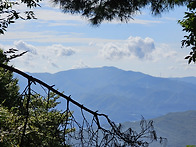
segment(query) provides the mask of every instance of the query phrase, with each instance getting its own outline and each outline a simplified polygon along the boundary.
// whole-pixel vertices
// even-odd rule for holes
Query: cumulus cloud
[[[148,38],[143,39],[140,37],[129,37],[127,41],[128,45],[128,48],[131,53],[133,53],[136,57],[140,58],[144,58],[150,53],[154,50],[155,50],[154,40],[150,38],[146,37]]]
[[[18,58],[15,60],[13,60],[14,65],[15,64],[20,64],[17,66],[24,66],[27,72],[28,71],[33,71],[31,70],[40,71],[38,70],[46,71],[50,71],[52,72],[57,71],[63,67],[64,65],[63,61],[69,61],[73,59],[71,58],[66,58],[75,54],[76,52],[76,50],[74,48],[62,45],[63,44],[53,44],[45,46],[34,46],[33,44],[29,44],[21,40],[19,41],[15,41],[14,44],[14,48],[16,48],[21,51],[29,51],[25,55],[20,58]]]
[[[123,48],[117,45],[112,43],[110,43],[106,44],[103,48],[99,53],[99,54],[105,58],[110,60],[115,59],[120,59],[126,56],[130,56],[130,52],[127,48]]]
[[[56,55],[60,57],[61,56],[70,56],[76,53],[75,52],[71,47],[66,47],[60,44],[55,44],[49,47],[46,47],[50,50],[53,50]]]
[[[27,51],[35,55],[37,55],[37,50],[36,52],[37,49],[33,46],[29,44],[28,44],[25,42],[21,40],[19,41],[15,41],[14,43],[15,47],[19,50],[22,50]]]
[[[155,49],[154,40],[150,38],[146,37],[148,38],[143,39],[140,37],[129,37],[128,39],[119,44],[115,43],[109,43],[103,46],[103,48],[99,53],[101,56],[105,58],[110,60],[115,59],[121,59],[121,58],[134,56],[141,59],[148,58],[149,58],[149,54],[153,52]]]
[[[163,58],[169,59],[173,59],[179,54],[168,45],[166,44],[160,44],[150,55],[153,60],[156,61],[157,61]]]

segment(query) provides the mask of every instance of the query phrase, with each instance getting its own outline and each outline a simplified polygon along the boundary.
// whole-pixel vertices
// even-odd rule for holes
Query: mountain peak
[[[66,95],[72,95],[72,98],[83,104],[88,107],[94,110],[98,110],[102,112],[107,114],[117,122],[127,121],[134,120],[138,118],[142,115],[147,118],[156,117],[169,112],[180,111],[184,111],[192,109],[195,110],[196,96],[196,86],[194,86],[189,83],[182,81],[178,79],[174,80],[167,78],[163,78],[153,77],[139,72],[129,71],[122,70],[115,67],[109,66],[105,66],[103,67],[93,68],[77,69],[59,72],[54,74],[36,74],[36,77],[51,85],[55,84],[55,88],[65,92]],[[21,80],[19,80],[20,86],[26,85],[21,83]]]

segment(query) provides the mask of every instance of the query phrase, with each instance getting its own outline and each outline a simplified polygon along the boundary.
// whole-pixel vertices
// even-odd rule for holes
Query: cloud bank
[[[20,40],[14,42],[14,47],[18,49],[20,51],[29,51],[21,57],[12,62],[16,62],[21,64],[19,65],[22,66],[22,65],[26,67],[26,69],[29,68],[35,68],[46,69],[48,70],[50,68],[60,68],[63,61],[68,60],[67,56],[68,57],[73,56],[75,53],[76,55],[76,50],[74,48],[62,45],[63,44],[53,44],[49,46],[35,46],[25,42],[26,41]]]
[[[112,42],[104,44],[99,52],[98,55],[103,58],[111,61],[116,60],[126,59],[130,59],[147,60],[155,62],[164,58],[166,59],[170,59],[175,57],[177,56],[177,52],[175,51],[170,47],[166,44],[160,44],[155,47],[155,43],[153,39],[148,37],[144,38],[144,39],[140,37],[133,37],[131,36],[127,39],[122,41],[116,42]]]
[[[121,59],[127,57],[136,57],[141,59],[148,58],[148,55],[154,51],[155,49],[154,40],[150,38],[146,37],[148,38],[143,39],[140,37],[132,37],[132,36],[128,38],[128,39],[121,43],[109,43],[104,45],[102,49],[101,51],[100,49],[99,55],[105,58],[110,60],[117,59]]]
[[[53,50],[55,55],[59,56],[57,57],[64,56],[70,56],[76,53],[71,47],[66,47],[60,44],[55,44],[46,48],[49,50]]]
[[[124,48],[117,45],[113,43],[109,43],[105,45],[104,44],[103,48],[99,53],[100,55],[107,59],[111,60],[116,59],[120,59],[124,57],[130,56],[130,50],[129,52],[128,48]]]
[[[47,51],[43,52],[42,50],[44,49],[39,49],[36,47],[21,40],[20,41],[16,41],[15,40],[14,45],[18,50],[27,51],[32,54],[35,55],[42,55],[46,57],[46,56],[50,56],[51,57],[55,55],[59,57],[71,56],[75,54],[76,53],[73,48],[64,46],[60,44],[54,44],[50,46],[43,47]]]

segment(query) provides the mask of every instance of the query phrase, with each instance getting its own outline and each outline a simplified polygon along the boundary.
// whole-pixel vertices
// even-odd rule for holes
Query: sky
[[[181,41],[186,34],[182,31],[182,27],[177,22],[178,20],[183,18],[186,7],[177,7],[173,10],[164,13],[160,16],[151,16],[149,9],[144,9],[141,14],[134,15],[134,20],[130,20],[126,23],[123,23],[116,20],[109,22],[104,21],[100,26],[92,26],[88,20],[78,15],[66,14],[61,12],[58,7],[54,7],[51,3],[42,2],[40,8],[33,9],[38,19],[26,21],[22,20],[17,20],[15,24],[11,24],[5,34],[0,36],[0,48],[7,50],[10,48],[16,48],[21,52],[28,51],[28,53],[19,58],[13,60],[10,64],[19,69],[25,72],[40,72],[38,73],[45,72],[54,73],[71,69],[84,68],[90,68],[108,66],[113,66],[125,70],[137,71],[154,76],[161,77],[177,77],[196,76],[196,65],[192,64],[188,64],[184,57],[189,54],[190,49],[186,48],[181,48]],[[26,8],[23,6],[19,6],[16,8],[23,12]]]

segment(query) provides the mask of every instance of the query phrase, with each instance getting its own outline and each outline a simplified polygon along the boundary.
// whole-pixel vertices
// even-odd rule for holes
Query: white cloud
[[[77,52],[73,51],[75,50],[70,47],[66,47],[60,44],[55,44],[46,48],[49,50],[53,50],[56,55],[59,56],[70,56],[76,53]]]
[[[20,68],[22,67],[24,71],[49,71],[51,72],[58,71],[63,68],[64,64],[65,61],[69,61],[73,59],[69,58],[65,58],[68,57],[72,56],[77,53],[76,52],[74,48],[70,47],[64,46],[61,44],[53,44],[50,46],[34,46],[25,42],[21,40],[19,41],[15,41],[14,43],[15,47],[21,51],[28,51],[28,53],[24,54],[22,57],[14,59],[11,64],[13,64]],[[3,46],[7,48],[9,46]],[[66,65],[69,66],[69,64]]]
[[[163,58],[170,59],[175,59],[173,58],[177,57],[178,53],[169,46],[170,45],[164,44],[160,44],[150,55],[153,61],[155,61],[155,62]]]
[[[37,55],[38,53],[36,52],[39,52],[39,56],[40,54],[43,58],[48,59],[50,58],[48,57],[51,57],[55,55],[59,57],[62,56],[60,57],[67,56],[71,56],[75,54],[76,52],[73,48],[64,46],[61,44],[54,44],[50,46],[41,47],[38,51],[37,47],[36,47],[21,40],[20,41],[16,41],[15,40],[14,45],[18,50],[29,51],[27,52],[34,54],[32,55]]]
[[[155,50],[154,40],[150,38],[146,37],[148,38],[143,39],[140,37],[131,37],[133,36],[129,37],[127,41],[128,45],[128,50],[132,53],[137,57],[141,59],[143,58],[147,58],[147,57],[150,52],[151,54],[153,50]]]
[[[64,46],[61,44],[54,44],[50,46],[40,47],[40,51],[39,53],[41,56],[40,57],[43,62],[44,63],[42,64],[47,63],[47,67],[44,65],[47,69],[47,71],[50,66],[51,69],[54,68],[58,69],[62,67],[62,61],[68,60],[70,59],[64,57],[69,57],[75,55],[73,54],[77,54],[76,53],[75,49],[74,49],[70,47]]]
[[[35,13],[38,19],[38,20],[51,21],[49,20],[53,21],[57,21],[55,22],[62,21],[84,21],[81,16],[77,15],[70,14],[61,12],[60,10],[50,9],[51,10],[43,9],[38,9],[40,10],[36,10]]]
[[[105,44],[101,46],[96,44],[91,44],[102,48],[98,53],[99,56],[108,60],[114,60],[129,59],[133,60],[132,59],[146,60],[156,62],[163,59],[170,60],[172,59],[174,61],[178,59],[178,53],[173,48],[166,44],[157,44],[155,48],[155,43],[153,39],[148,37],[147,37],[143,39],[140,37],[133,37],[131,36],[126,40],[119,41],[106,43]]]
[[[123,41],[122,42],[117,44],[118,43],[109,43],[104,45],[102,49],[98,54],[105,58],[110,60],[115,59],[121,59],[125,57],[136,57],[142,59],[147,59],[149,58],[149,54],[153,52],[155,49],[155,47],[153,39],[146,37],[148,38],[143,39],[140,37],[129,37],[127,40]]]
[[[117,45],[113,43],[109,43],[105,45],[104,45],[103,49],[98,53],[105,58],[110,60],[115,59],[120,59],[127,56],[130,56],[130,51],[126,48],[122,48]]]
[[[37,50],[36,52],[37,49],[33,46],[29,44],[28,44],[25,42],[21,40],[19,41],[15,41],[14,43],[15,47],[19,50],[22,50],[27,51],[35,55],[37,55]]]
[[[60,68],[57,64],[50,60],[48,60],[48,65],[50,65],[55,68]]]
[[[25,31],[19,32],[21,31],[10,32],[6,32],[6,36],[0,35],[0,39],[3,43],[4,42],[10,41],[12,44],[12,40],[24,40],[28,42],[30,41],[33,42],[39,43],[43,43],[52,44],[50,43],[57,44],[71,43],[74,44],[85,44],[89,45],[90,42],[92,42],[95,44],[99,43],[101,44],[105,44],[109,42],[110,41],[118,41],[120,40],[109,39],[99,38],[93,37],[95,38],[86,38],[82,36],[85,34],[81,33],[65,32],[63,32],[59,33],[54,30],[55,31],[49,30],[51,31],[32,32]]]

